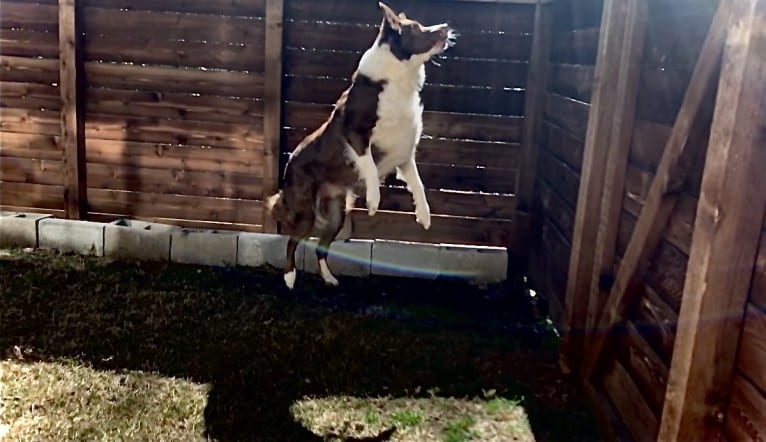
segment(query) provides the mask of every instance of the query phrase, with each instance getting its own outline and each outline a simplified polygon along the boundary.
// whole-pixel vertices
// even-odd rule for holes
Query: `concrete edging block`
[[[283,235],[183,228],[176,226],[125,219],[119,219],[108,224],[86,221],[59,219],[47,214],[15,212],[0,212],[0,246],[34,247],[101,256],[110,256],[120,259],[153,260],[213,266],[229,266],[238,265],[256,267],[269,265],[280,269],[284,267],[288,237]],[[329,250],[328,263],[332,272],[337,275],[364,277],[370,275],[433,279],[440,277],[456,277],[480,284],[504,282],[507,278],[508,254],[506,248],[405,242],[384,240],[364,240],[351,239],[334,241]],[[299,271],[318,273],[318,265],[315,252],[317,239],[313,238],[300,243],[296,252],[296,266]]]
[[[170,260],[177,263],[192,264],[223,267],[236,265],[237,259],[238,232],[198,229],[184,229],[171,231]]]
[[[0,212],[0,247],[38,247],[38,223],[40,220],[50,218],[51,215],[37,213],[17,212]]]
[[[238,240],[237,265],[254,267],[258,267],[268,265],[281,269],[284,267],[286,258],[286,248],[289,237],[283,235],[264,233],[240,233]],[[298,255],[296,252],[296,260],[298,260]]]
[[[65,252],[73,252],[98,256],[104,256],[104,234],[105,224],[96,222],[50,218],[46,218],[39,221],[38,228],[39,247],[45,249],[55,249]]]
[[[427,279],[436,279],[439,275],[439,256],[440,248],[439,244],[411,243],[379,240],[375,240],[372,246],[371,274],[383,276],[412,277]]]
[[[157,261],[166,261],[170,259],[171,232],[181,229],[180,227],[127,219],[119,219],[106,225],[104,233],[104,255],[122,259]]]
[[[334,241],[329,248],[328,259],[328,265],[332,273],[336,275],[360,277],[371,275],[371,268],[373,240],[344,240],[342,241]],[[316,255],[317,240],[313,240],[302,243],[304,252],[303,267],[301,270],[311,273],[319,273],[318,262]]]
[[[498,247],[460,246],[462,245],[440,244],[439,270],[440,276],[462,278],[480,284],[505,282],[507,276],[508,256],[506,247]]]

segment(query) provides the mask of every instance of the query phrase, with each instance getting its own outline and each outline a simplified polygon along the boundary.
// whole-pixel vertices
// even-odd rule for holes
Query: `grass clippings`
[[[0,435],[4,441],[141,440],[300,441],[370,437],[394,427],[390,440],[454,441],[485,440],[589,441],[602,439],[578,389],[560,376],[556,363],[555,336],[526,300],[500,289],[480,290],[452,281],[424,281],[377,278],[342,278],[340,288],[325,287],[317,277],[302,273],[294,293],[284,289],[280,272],[263,269],[218,269],[162,263],[130,263],[44,252],[22,253],[0,253]]]

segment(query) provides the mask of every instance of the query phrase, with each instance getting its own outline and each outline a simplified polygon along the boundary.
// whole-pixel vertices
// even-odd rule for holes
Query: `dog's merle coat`
[[[416,220],[427,230],[430,226],[430,211],[415,161],[415,151],[422,132],[422,105],[420,95],[425,79],[425,63],[453,44],[455,35],[447,24],[426,27],[402,14],[397,14],[380,2],[384,15],[378,35],[373,44],[362,56],[349,88],[342,93],[328,119],[315,131],[304,139],[291,154],[285,170],[282,190],[269,198],[268,207],[273,217],[281,224],[283,233],[289,236],[284,282],[292,289],[295,279],[295,252],[299,241],[313,234],[319,235],[317,254],[321,275],[328,284],[338,285],[327,265],[327,249],[343,227],[347,213],[353,206],[357,191],[364,190],[369,216],[374,215],[380,203],[380,181],[396,170],[398,178],[404,181],[412,194],[416,210]]]

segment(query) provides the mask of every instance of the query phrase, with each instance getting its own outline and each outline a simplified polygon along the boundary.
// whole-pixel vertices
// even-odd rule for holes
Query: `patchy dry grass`
[[[128,263],[50,253],[0,252],[0,434],[5,440],[143,440],[296,441],[371,436],[394,427],[390,440],[447,441],[487,440],[590,441],[601,438],[577,388],[561,378],[556,365],[555,338],[523,297],[503,295],[502,289],[481,291],[454,282],[343,278],[340,288],[325,287],[315,276],[303,275],[296,293],[284,291],[280,273],[267,270],[217,269],[167,264]]]
[[[74,362],[44,362],[28,363],[12,360],[0,361],[0,424],[6,428],[5,440],[22,441],[107,440],[169,440],[182,441],[205,440],[203,412],[206,404],[207,386],[187,381],[138,372],[99,371]]]
[[[534,435],[529,427],[528,418],[523,407],[503,398],[493,398],[488,401],[480,398],[447,398],[435,396],[424,398],[397,398],[391,397],[369,398],[358,398],[346,396],[338,396],[327,398],[307,398],[297,402],[291,409],[297,420],[316,434],[323,436],[331,435],[340,439],[352,437],[356,438],[373,437],[392,427],[396,429],[390,441],[450,441],[455,442],[471,440],[494,441],[535,441]],[[487,405],[502,400],[502,409]]]

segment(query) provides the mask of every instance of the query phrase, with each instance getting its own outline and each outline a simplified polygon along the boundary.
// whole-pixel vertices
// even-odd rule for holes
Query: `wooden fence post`
[[[282,76],[283,72],[282,59],[283,35],[283,13],[284,5],[283,0],[266,0],[265,34],[264,125],[264,199],[278,190],[282,126]],[[277,233],[277,225],[264,209],[263,232]]]
[[[623,0],[605,0],[603,8],[596,65],[594,69],[594,83],[583,157],[583,162],[575,218],[572,244],[565,299],[565,327],[561,345],[559,363],[562,370],[568,373],[578,368],[584,344],[586,312],[593,266],[597,229],[603,190],[605,165],[610,145],[610,135],[617,103],[616,89],[620,71],[619,59],[622,52],[623,40],[622,36],[626,25],[627,3]]]
[[[660,431],[659,440],[719,440],[725,408],[728,404],[739,339],[758,248],[758,242],[766,206],[766,174],[762,171],[766,160],[766,6],[766,0],[738,0],[732,3],[733,15],[724,51],[723,64],[695,224]]]
[[[533,204],[537,162],[537,156],[547,82],[547,66],[550,56],[552,36],[552,7],[550,3],[539,0],[536,6],[532,45],[526,85],[521,147],[521,166],[517,175],[516,193],[517,197],[516,212],[524,212],[531,215]],[[516,244],[525,243],[528,235],[528,225],[524,227],[518,225],[521,221],[518,217],[514,220],[515,232],[512,241]],[[522,250],[528,250],[527,246]]]
[[[634,288],[639,273],[645,266],[649,257],[656,249],[675,206],[680,189],[686,179],[694,154],[687,142],[692,129],[700,120],[699,112],[712,84],[717,71],[729,21],[729,1],[721,1],[702,49],[683,101],[640,215],[617,273],[614,284],[595,328],[591,345],[587,348],[582,370],[582,376],[588,378],[596,366],[608,336],[637,292]]]
[[[78,0],[59,0],[59,57],[60,79],[59,83],[61,102],[61,132],[60,141],[63,153],[64,173],[64,181],[65,217],[71,219],[85,219],[87,214],[87,191],[84,128],[84,101],[82,43],[80,22],[82,18],[78,12],[79,7]]]
[[[607,145],[607,155],[605,167],[600,219],[597,229],[593,267],[588,296],[585,326],[586,334],[594,328],[598,313],[602,308],[605,298],[601,288],[602,276],[612,276],[625,188],[625,180],[633,135],[641,69],[643,58],[649,5],[646,0],[627,0],[628,7],[623,38],[622,54],[618,62],[620,66],[615,94],[616,105],[612,123],[612,130]],[[589,342],[586,335],[586,347]]]

